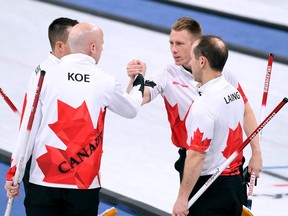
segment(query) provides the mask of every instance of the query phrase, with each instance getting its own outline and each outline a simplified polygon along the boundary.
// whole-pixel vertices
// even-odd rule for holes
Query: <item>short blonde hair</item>
[[[191,18],[187,17],[181,17],[183,18],[179,18],[172,26],[171,30],[178,31],[184,30],[188,31],[191,35],[192,36],[197,38],[201,36],[202,34],[202,29],[200,24],[195,20]]]

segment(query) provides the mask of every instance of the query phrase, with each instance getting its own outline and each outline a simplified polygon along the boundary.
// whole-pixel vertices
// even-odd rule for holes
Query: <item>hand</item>
[[[173,209],[172,216],[187,216],[189,214],[188,205],[188,201],[183,201],[185,200],[181,201],[180,199],[177,199],[174,205]]]
[[[19,193],[19,184],[15,186],[13,186],[13,182],[11,181],[6,181],[6,183],[4,187],[6,189],[7,193],[7,197],[10,198],[18,197]]]
[[[248,171],[251,175],[252,171],[253,171],[256,177],[257,178],[259,178],[260,174],[260,173],[263,167],[261,153],[256,153],[258,154],[253,153],[249,161],[248,167]]]
[[[134,79],[136,75],[140,73],[144,76],[145,76],[146,72],[146,68],[147,68],[145,63],[139,60],[133,60],[127,64],[127,72],[128,76],[132,79]]]

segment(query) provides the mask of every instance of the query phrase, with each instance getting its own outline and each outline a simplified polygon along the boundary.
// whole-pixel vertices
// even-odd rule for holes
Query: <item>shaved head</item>
[[[99,60],[100,59],[103,48],[102,49],[103,41],[103,32],[100,27],[97,26],[91,23],[84,22],[78,24],[73,27],[69,35],[68,40],[69,45],[71,50],[71,53],[81,53],[86,54],[92,57],[96,60],[97,64]]]

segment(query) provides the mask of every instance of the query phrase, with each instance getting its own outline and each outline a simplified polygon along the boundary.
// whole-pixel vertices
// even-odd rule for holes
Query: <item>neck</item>
[[[182,65],[184,69],[192,74],[192,71],[190,67],[186,67],[183,65]]]
[[[221,76],[222,74],[222,72],[220,71],[210,71],[207,73],[203,73],[202,81],[201,84],[203,85],[211,80],[215,79]]]
[[[56,58],[60,59],[64,56],[61,56],[61,54],[54,52],[56,51],[51,51],[50,53],[56,57]]]

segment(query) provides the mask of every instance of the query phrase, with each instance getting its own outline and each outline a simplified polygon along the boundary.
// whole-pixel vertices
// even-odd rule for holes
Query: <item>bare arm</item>
[[[205,155],[205,153],[197,151],[190,150],[187,154],[186,161],[185,159],[184,174],[183,179],[181,183],[177,199],[174,205],[173,210],[173,216],[188,215],[189,211],[188,210],[188,202],[189,196],[199,177],[201,173],[203,167]]]
[[[252,151],[252,155],[249,161],[248,168],[249,173],[251,173],[253,170],[254,172],[256,177],[259,177],[259,173],[262,169],[263,166],[262,161],[261,151],[259,141],[259,135],[257,135],[252,141],[251,139],[250,146]],[[257,127],[257,122],[253,111],[248,101],[245,105],[244,122],[244,130],[247,136],[248,137]]]

